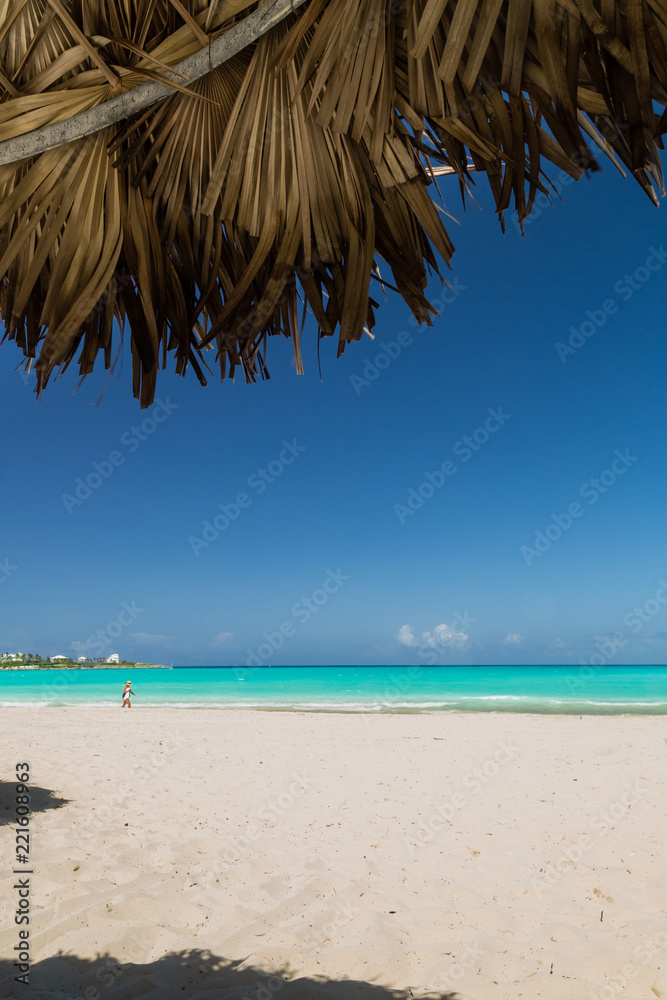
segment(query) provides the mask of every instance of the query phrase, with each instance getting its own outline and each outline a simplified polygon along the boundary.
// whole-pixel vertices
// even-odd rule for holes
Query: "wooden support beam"
[[[174,93],[174,89],[167,82],[147,81],[99,106],[72,116],[66,120],[43,127],[0,143],[0,165],[15,162],[94,133],[129,117]],[[182,83],[175,74],[181,74],[190,83],[227,61],[270,30],[307,0],[270,0],[209,44],[172,68],[174,83]],[[52,4],[59,4],[59,0],[48,0]]]

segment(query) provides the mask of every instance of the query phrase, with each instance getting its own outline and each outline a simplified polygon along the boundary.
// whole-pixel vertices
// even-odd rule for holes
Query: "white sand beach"
[[[6,709],[3,721],[2,900],[1,996],[28,995],[36,1000],[194,997],[303,1000],[308,997],[464,997],[472,1000],[649,998],[667,996],[667,865],[663,856],[667,786],[664,717],[588,717],[460,714],[362,715],[141,708],[136,702],[131,712],[114,708]],[[30,762],[34,812],[31,822],[31,974],[29,991],[16,989],[11,956],[19,935],[13,920],[17,891],[9,870],[16,845],[11,783],[16,761]]]

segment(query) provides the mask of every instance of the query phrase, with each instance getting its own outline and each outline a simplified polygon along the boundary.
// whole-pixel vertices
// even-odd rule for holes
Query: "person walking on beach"
[[[131,681],[127,681],[125,685],[123,690],[122,699],[122,708],[126,707],[131,708],[130,696],[134,696],[136,697],[135,693],[131,690]]]

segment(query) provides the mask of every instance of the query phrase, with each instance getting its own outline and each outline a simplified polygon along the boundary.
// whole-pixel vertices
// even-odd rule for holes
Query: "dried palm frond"
[[[435,311],[425,296],[428,276],[450,260],[454,249],[428,189],[436,173],[455,173],[464,198],[475,174],[486,173],[500,218],[513,205],[522,224],[539,193],[550,191],[543,160],[576,178],[597,167],[594,148],[631,173],[654,202],[664,193],[659,151],[667,120],[667,1],[656,0],[301,0],[260,3],[245,0],[0,0],[0,313],[9,337],[35,362],[38,390],[76,357],[82,376],[91,373],[99,351],[111,366],[116,328],[130,327],[134,393],[144,407],[153,401],[158,371],[172,351],[180,374],[190,365],[205,385],[206,352],[212,351],[223,378],[240,366],[247,380],[265,377],[267,336],[291,336],[298,371],[302,370],[300,341],[306,309],[314,316],[319,336],[338,334],[338,352],[374,326],[377,305],[368,289],[382,259],[392,271],[392,281],[419,322],[431,323]]]

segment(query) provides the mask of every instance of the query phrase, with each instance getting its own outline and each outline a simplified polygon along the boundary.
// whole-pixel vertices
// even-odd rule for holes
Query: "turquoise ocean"
[[[500,666],[320,666],[248,668],[242,667],[174,667],[170,669],[30,670],[0,670],[0,705],[27,704],[51,707],[70,705],[119,706],[123,683],[130,678],[137,696],[133,705],[144,708],[156,706],[196,708],[397,713],[472,711],[591,714],[667,714],[667,666]]]

